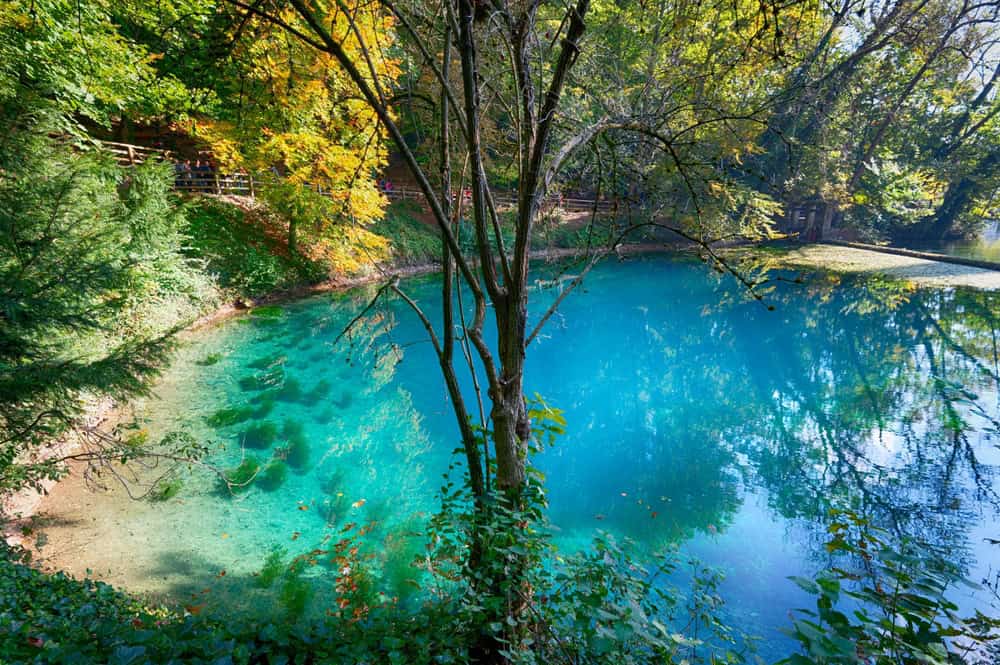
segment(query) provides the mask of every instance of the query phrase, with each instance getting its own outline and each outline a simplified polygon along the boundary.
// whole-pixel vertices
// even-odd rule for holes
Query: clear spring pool
[[[586,547],[597,528],[635,540],[648,551],[672,544],[727,573],[722,588],[728,621],[762,637],[764,656],[781,656],[791,644],[778,630],[788,625],[788,611],[812,602],[787,576],[812,574],[831,562],[824,546],[830,508],[850,508],[886,529],[940,545],[976,582],[997,573],[1000,549],[984,539],[999,538],[997,480],[1000,295],[971,290],[915,289],[879,278],[806,275],[801,283],[778,281],[767,299],[773,311],[747,297],[739,285],[689,258],[660,256],[600,264],[529,349],[526,389],[566,412],[567,434],[534,461],[546,475],[557,544],[567,551]],[[421,546],[421,526],[438,505],[438,491],[459,437],[431,348],[416,317],[398,300],[370,311],[349,343],[332,344],[345,325],[367,302],[371,289],[312,298],[226,323],[190,338],[150,399],[136,403],[136,424],[154,441],[172,431],[186,431],[212,448],[207,462],[231,469],[248,454],[265,468],[248,490],[230,497],[208,469],[186,472],[181,493],[166,502],[128,501],[121,492],[91,495],[72,483],[59,487],[47,506],[45,555],[64,568],[193,603],[267,603],[253,578],[276,543],[292,555],[316,549],[348,523],[377,523],[366,537],[388,592],[409,593],[410,562]],[[439,308],[438,276],[403,282],[434,320]],[[955,597],[964,610],[989,609],[989,594],[962,590]],[[531,297],[534,318],[556,297],[559,287],[540,284]],[[274,456],[283,457],[282,470],[266,471]],[[326,584],[319,566],[315,584]]]

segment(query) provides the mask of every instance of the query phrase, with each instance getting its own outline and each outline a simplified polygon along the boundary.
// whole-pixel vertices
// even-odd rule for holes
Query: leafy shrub
[[[186,233],[188,237],[187,255],[204,262],[206,270],[214,275],[222,288],[244,297],[254,297],[299,284],[319,281],[326,276],[326,269],[321,265],[297,254],[289,253],[281,239],[268,235],[266,226],[259,219],[249,218],[244,211],[233,205],[199,196],[188,207]]]
[[[978,587],[961,577],[960,571],[930,545],[907,540],[893,545],[891,535],[850,512],[834,513],[835,521],[828,527],[832,537],[826,548],[837,555],[841,560],[812,579],[796,578],[791,579],[816,599],[816,610],[798,610],[788,633],[800,643],[802,652],[784,660],[778,665],[837,665],[851,663],[871,663],[879,665],[986,663],[987,651],[997,652],[1000,642],[1000,619],[988,617],[980,613],[969,619],[958,617],[956,604],[947,597],[948,590],[957,584]],[[849,615],[840,608],[841,600],[850,600],[856,607]]]
[[[386,210],[383,218],[376,221],[370,227],[371,231],[390,240],[394,262],[403,265],[412,265],[439,262],[441,254],[441,242],[435,228],[418,219],[421,212],[419,205],[411,201],[398,201],[391,204]]]

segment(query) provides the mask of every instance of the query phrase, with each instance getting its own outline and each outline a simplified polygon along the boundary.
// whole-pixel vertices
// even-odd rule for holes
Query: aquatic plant
[[[335,405],[340,408],[343,409],[350,407],[353,401],[353,395],[347,391],[343,391],[339,397],[333,400]]]
[[[303,576],[306,563],[303,558],[296,558],[285,572],[281,589],[279,595],[279,600],[287,612],[293,617],[298,617],[302,615],[312,594],[312,585]]]
[[[217,364],[223,357],[221,353],[211,353],[199,360],[194,364],[201,366],[209,366]]]
[[[328,396],[332,388],[331,382],[325,379],[321,379],[314,387],[303,395],[301,399],[301,403],[307,406],[312,406],[316,404],[321,400]]]
[[[302,399],[303,391],[300,383],[296,378],[288,377],[284,381],[277,393],[278,400],[286,402],[296,402]]]
[[[246,392],[259,391],[280,386],[283,382],[285,378],[285,372],[283,366],[277,365],[263,372],[257,373],[251,376],[242,377],[238,380],[238,384],[242,390]]]
[[[289,439],[287,444],[283,449],[284,458],[288,465],[300,472],[307,471],[311,456],[311,451],[307,439],[302,434]]]
[[[280,545],[275,544],[265,559],[263,567],[256,576],[255,581],[256,586],[263,588],[270,588],[273,584],[282,574],[285,570],[286,566],[285,561],[287,550]]]
[[[345,494],[339,492],[338,494],[325,498],[318,503],[317,509],[317,513],[326,525],[332,526],[337,524],[340,519],[346,514],[350,507],[350,503]]]
[[[252,404],[257,405],[268,402],[272,403],[276,401],[279,395],[279,389],[275,388],[258,393],[248,400]]]
[[[249,406],[240,406],[221,409],[206,417],[206,423],[210,426],[217,429],[231,426],[243,422],[252,418],[254,414],[254,409]]]
[[[242,443],[247,447],[261,449],[266,448],[276,441],[278,434],[278,426],[272,422],[266,421],[252,425],[243,432],[241,436]]]
[[[227,490],[234,492],[244,491],[248,489],[260,471],[260,463],[255,457],[248,456],[236,467],[224,471],[222,475],[224,484]]]
[[[253,369],[270,369],[276,366],[283,365],[287,360],[287,356],[282,354],[272,354],[263,356],[262,356],[248,363],[247,366]]]
[[[271,398],[264,398],[255,403],[255,407],[253,413],[253,417],[256,419],[262,419],[269,415],[275,405],[275,399]]]
[[[339,492],[343,491],[346,474],[342,468],[338,467],[324,473],[325,477],[320,483],[320,489],[326,494],[331,495],[335,495]]]
[[[256,484],[262,489],[269,492],[277,490],[283,485],[287,478],[288,472],[288,466],[286,462],[280,458],[276,458],[271,460],[259,475],[256,480]]]
[[[183,481],[179,478],[173,477],[171,478],[161,478],[153,487],[147,495],[148,500],[154,502],[164,502],[178,495],[183,486]]]
[[[260,384],[256,376],[248,376],[239,378],[237,383],[242,391],[247,392],[256,391],[261,389]]]
[[[329,424],[333,419],[335,414],[332,408],[327,407],[317,411],[312,411],[313,418],[316,423],[323,425]]]
[[[270,306],[264,306],[253,308],[250,312],[250,316],[263,319],[272,319],[284,317],[284,310],[280,306],[272,305]]]

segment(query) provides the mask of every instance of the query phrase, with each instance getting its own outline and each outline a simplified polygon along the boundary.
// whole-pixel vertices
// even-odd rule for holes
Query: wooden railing
[[[123,143],[108,141],[100,141],[101,145],[109,152],[115,155],[120,163],[124,165],[135,165],[154,157],[166,161],[172,161],[171,153],[169,151]]]
[[[174,164],[175,170],[174,190],[184,193],[200,193],[223,194],[255,197],[259,183],[275,179],[274,175],[263,176],[246,173],[223,174],[210,168],[194,166],[176,160],[170,151],[110,141],[100,141],[104,148],[116,156],[120,164],[129,166],[139,164],[151,159],[156,159]],[[609,200],[595,200],[590,198],[553,195],[545,198],[542,203],[542,209],[558,208],[568,212],[589,212],[595,210],[606,213],[614,209],[614,202]],[[420,190],[404,187],[384,186],[379,189],[389,199],[395,201],[405,200],[424,201],[424,195]],[[493,198],[498,207],[507,208],[517,205],[517,196],[514,192],[494,191]],[[467,192],[453,192],[453,201],[457,202],[460,196],[466,205],[471,205],[471,195]]]

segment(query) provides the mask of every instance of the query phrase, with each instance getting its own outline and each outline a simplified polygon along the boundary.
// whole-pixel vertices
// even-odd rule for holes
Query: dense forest
[[[98,432],[89,421],[105,406],[148,395],[178,345],[178,332],[224,308],[260,310],[273,299],[338,284],[370,283],[370,300],[337,338],[357,339],[380,299],[408,306],[425,331],[458,433],[460,487],[447,490],[427,531],[426,571],[440,586],[418,605],[376,601],[376,592],[347,572],[337,582],[348,587],[322,621],[235,619],[159,605],[106,585],[38,571],[20,546],[5,546],[0,566],[0,662],[566,662],[753,662],[744,642],[727,626],[711,581],[703,579],[690,605],[650,580],[683,567],[675,561],[650,568],[612,538],[599,538],[592,551],[564,559],[551,554],[547,535],[545,483],[530,461],[569,427],[560,410],[527,391],[526,359],[561,305],[600,261],[632,245],[686,246],[736,287],[730,298],[796,312],[796,301],[777,293],[765,259],[736,259],[722,247],[831,239],[923,247],[978,234],[1000,211],[1000,2],[983,0],[572,0],[0,0],[0,495],[44,491],[74,467],[99,476],[118,464],[156,458],[183,465],[202,465],[209,452],[204,442],[183,434],[153,443],[136,434]],[[837,568],[798,583],[818,600],[811,618],[788,623],[800,650],[787,663],[994,663],[999,617],[961,618],[945,592],[955,575],[848,510],[831,519],[829,549],[866,563],[863,576]],[[932,364],[935,339],[954,353],[977,343],[997,316],[995,300],[962,294],[942,303],[881,282],[864,291],[880,303],[839,303],[865,327],[862,351],[899,361],[900,330],[918,331]],[[574,257],[565,292],[529,320],[533,259],[556,254]],[[927,388],[935,412],[947,412],[958,443],[958,404],[978,404],[961,383],[995,371],[978,360],[967,375]],[[439,304],[432,309],[401,288],[400,275],[430,266],[440,274]],[[810,412],[836,435],[840,418],[881,424],[878,405]],[[768,437],[788,444],[792,467],[833,452],[799,452],[780,417],[770,415]],[[729,394],[797,392],[792,377],[761,388],[728,376]],[[283,564],[271,562],[293,605],[302,558]],[[261,469],[244,467],[222,478],[229,491],[251,482]],[[841,511],[823,490],[786,500]],[[829,283],[805,281],[821,303],[840,301]],[[835,604],[854,582],[853,602],[876,608],[848,613]],[[821,312],[796,314],[796,326],[829,328]],[[348,542],[337,553],[345,570],[361,569]],[[948,321],[974,313],[972,328]],[[801,358],[818,373],[826,360]]]

